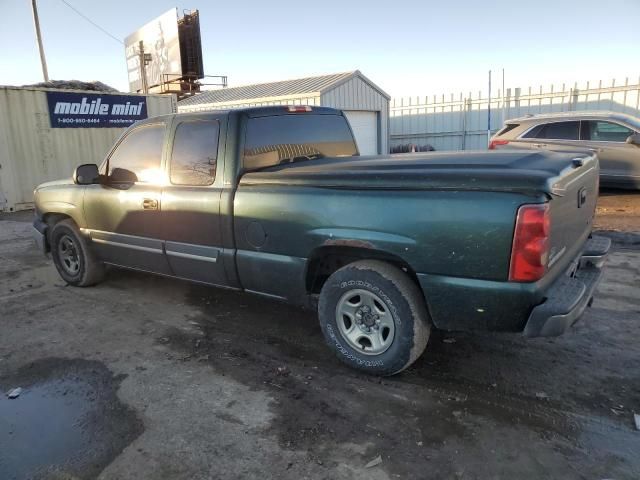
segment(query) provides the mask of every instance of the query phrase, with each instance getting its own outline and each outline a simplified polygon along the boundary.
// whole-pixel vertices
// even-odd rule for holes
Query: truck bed
[[[543,302],[549,288],[563,275],[582,250],[590,234],[598,192],[598,160],[594,155],[522,151],[426,153],[373,157],[330,158],[286,164],[242,175],[236,195],[234,213],[239,265],[265,258],[260,271],[280,271],[280,264],[291,267],[297,258],[307,258],[328,245],[355,245],[367,244],[368,248],[391,253],[411,267],[432,294],[430,303],[436,325],[448,329],[494,329],[521,330],[531,308]],[[550,221],[549,244],[546,275],[536,282],[522,283],[507,281],[515,223],[519,207],[526,204],[548,204]],[[267,233],[267,240],[257,253],[244,243],[244,232],[253,222],[259,222]],[[295,287],[287,282],[270,282],[270,295],[289,296]],[[288,277],[296,279],[297,271],[293,266]],[[467,300],[458,304],[452,299],[457,296]],[[247,273],[243,278],[258,278]],[[510,305],[506,310],[499,305]]]
[[[475,152],[446,152],[340,158],[330,158],[286,164],[259,171],[246,173],[240,180],[240,185],[266,185],[270,184],[367,189],[450,190],[471,190],[531,193],[563,194],[562,179],[576,170],[573,160],[579,157],[584,165],[594,163],[594,157],[582,154],[569,154],[523,151],[479,151]]]

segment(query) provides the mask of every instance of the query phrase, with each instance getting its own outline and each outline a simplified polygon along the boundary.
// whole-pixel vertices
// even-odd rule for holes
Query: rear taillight
[[[488,150],[492,150],[496,149],[496,146],[505,145],[509,143],[509,141],[508,140],[504,140],[492,139],[489,144]]]
[[[524,205],[519,208],[517,215],[510,262],[509,281],[530,282],[536,281],[543,277],[547,269],[549,249],[549,241],[550,221],[548,204],[534,204],[530,205]]]
[[[313,109],[309,106],[288,106],[287,108],[288,112],[294,113],[303,112],[311,112]]]

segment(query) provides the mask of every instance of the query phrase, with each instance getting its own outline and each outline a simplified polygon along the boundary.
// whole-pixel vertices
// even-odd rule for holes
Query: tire
[[[430,334],[431,323],[421,291],[405,272],[386,262],[375,260],[364,260],[349,264],[333,273],[324,284],[320,294],[318,310],[322,331],[329,346],[343,362],[352,367],[371,374],[386,376],[401,372],[414,362],[424,351]]]
[[[54,224],[50,229],[49,240],[51,247],[51,254],[57,271],[66,283],[73,286],[85,287],[94,285],[102,280],[104,276],[104,264],[98,260],[72,220],[67,219]]]

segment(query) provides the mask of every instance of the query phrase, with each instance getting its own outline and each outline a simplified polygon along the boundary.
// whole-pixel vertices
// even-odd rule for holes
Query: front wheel
[[[101,281],[104,275],[104,265],[95,256],[88,246],[86,241],[81,235],[73,220],[68,219],[59,222],[52,226],[49,238],[52,257],[57,270],[64,281],[71,285],[83,287],[93,285]]]
[[[333,273],[327,280],[322,289],[319,301],[319,319],[327,343],[342,361],[355,368],[378,375],[392,375],[403,370],[413,363],[424,351],[430,334],[430,321],[421,291],[405,272],[390,264],[375,260],[364,260],[349,264]]]

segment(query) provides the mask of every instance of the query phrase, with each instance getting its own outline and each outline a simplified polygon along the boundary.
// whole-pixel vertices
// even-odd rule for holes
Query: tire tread
[[[71,285],[81,287],[87,287],[95,285],[103,280],[105,272],[104,264],[97,258],[95,254],[89,247],[87,242],[80,233],[78,227],[72,219],[64,219],[51,226],[50,237],[50,243],[55,239],[56,231],[63,229],[69,230],[77,242],[81,253],[83,257],[83,267],[81,276],[78,281],[70,282],[61,275],[61,277]],[[57,246],[51,244],[52,254],[56,267],[60,274],[60,267],[58,267],[55,257],[56,254],[54,250]]]
[[[328,289],[335,283],[335,279],[342,276],[350,270],[368,271],[378,275],[391,284],[400,296],[406,301],[411,314],[413,327],[409,339],[406,332],[404,340],[412,341],[408,356],[404,355],[396,358],[382,368],[357,365],[361,369],[374,373],[387,376],[396,374],[402,371],[412,364],[424,351],[430,335],[431,323],[424,298],[421,291],[408,274],[392,264],[379,260],[358,260],[339,269],[327,280],[320,295],[319,310],[320,320],[328,345],[335,350],[332,340],[327,334],[327,322],[332,322],[333,310],[334,305],[330,305]],[[343,353],[339,358],[353,366]]]

